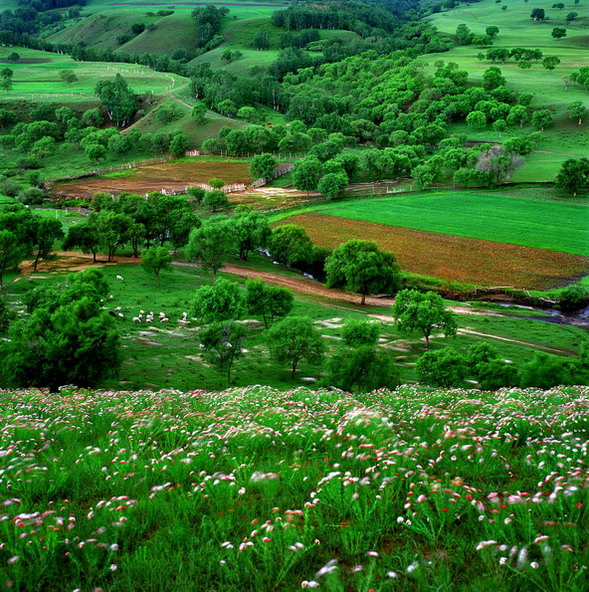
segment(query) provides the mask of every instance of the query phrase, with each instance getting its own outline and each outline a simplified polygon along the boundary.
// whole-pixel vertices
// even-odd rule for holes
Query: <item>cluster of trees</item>
[[[375,4],[354,1],[348,2],[344,5],[338,2],[328,1],[319,6],[310,2],[296,3],[283,10],[275,11],[272,16],[272,21],[275,26],[290,30],[317,29],[341,29],[353,31],[362,37],[377,36],[383,36],[391,32],[402,23],[401,19],[390,11],[382,8]]]
[[[125,245],[130,245],[136,258],[144,247],[148,248],[154,245],[162,246],[167,242],[175,251],[187,244],[191,232],[201,224],[199,217],[194,213],[189,202],[181,197],[168,196],[153,192],[146,198],[131,194],[123,194],[116,199],[107,194],[96,194],[91,204],[94,211],[81,222],[71,226],[64,242],[64,250],[80,249],[85,253],[92,254],[94,262],[98,253],[107,254],[108,261],[112,261],[118,249]]]
[[[26,154],[26,158],[17,161],[17,169],[42,169],[44,159],[55,152],[60,144],[84,151],[91,162],[98,162],[110,154],[120,156],[137,151],[150,155],[169,153],[182,157],[189,145],[187,136],[179,131],[170,134],[162,133],[144,133],[134,130],[127,134],[122,134],[113,127],[102,129],[106,121],[105,112],[98,108],[91,108],[81,112],[65,106],[54,109],[48,104],[32,105],[28,113],[7,109],[0,109],[0,128],[4,133],[0,135],[0,145],[5,149],[19,151]],[[124,97],[110,89],[104,89],[103,96],[107,114],[122,125],[135,109],[134,101],[125,102]],[[14,169],[5,168],[3,172],[7,174]]]
[[[585,158],[573,159],[568,159],[563,163],[555,181],[556,187],[575,196],[578,194],[585,194],[589,193],[589,159]]]
[[[466,380],[475,381],[479,387],[485,390],[495,390],[499,388],[519,386],[523,388],[534,387],[547,389],[557,385],[576,384],[586,384],[589,378],[589,348],[585,343],[578,357],[570,359],[565,359],[543,353],[537,352],[532,359],[519,368],[501,357],[497,349],[485,342],[462,349],[450,347],[426,353],[418,359],[416,369],[420,380],[434,386],[447,387],[464,387]]]
[[[0,285],[5,274],[9,271],[16,269],[23,260],[29,257],[33,257],[33,266],[36,271],[39,260],[48,259],[52,253],[55,241],[64,237],[61,223],[55,219],[35,215],[32,211],[20,204],[7,204],[0,209]]]
[[[195,42],[197,47],[208,50],[218,46],[223,42],[223,38],[220,34],[222,20],[229,12],[228,7],[222,7],[218,8],[212,5],[206,5],[208,6],[195,8],[191,13],[196,22]]]
[[[0,12],[0,31],[5,31],[14,34],[33,34],[38,32],[41,27],[54,24],[65,18],[72,18],[79,15],[78,7],[86,6],[86,0],[19,0],[19,6],[13,10],[4,10]],[[71,7],[69,11],[63,13],[54,9],[59,8],[68,8]]]
[[[540,61],[543,57],[543,52],[538,49],[528,49],[519,47],[511,49],[501,48],[491,49],[484,53],[479,53],[477,57],[480,60],[488,60],[497,63],[505,63],[512,60],[518,63],[523,62],[531,63],[533,61]]]
[[[459,45],[466,45],[485,46],[492,45],[494,39],[499,33],[499,28],[495,26],[487,26],[484,35],[476,35],[464,24],[457,25],[456,34],[456,38]]]
[[[108,283],[100,271],[92,269],[70,276],[64,285],[55,288],[41,287],[26,293],[25,300],[29,314],[26,319],[11,322],[7,340],[0,342],[0,374],[5,383],[13,387],[48,387],[54,392],[64,385],[92,386],[103,379],[117,374],[122,358],[120,340],[112,319],[101,307],[101,301],[108,294]]]

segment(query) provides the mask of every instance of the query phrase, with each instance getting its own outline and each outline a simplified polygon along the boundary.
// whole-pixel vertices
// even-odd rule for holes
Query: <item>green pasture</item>
[[[285,7],[289,4],[289,0],[269,0],[258,3],[254,0],[248,0],[241,3],[219,2],[208,0],[196,0],[192,2],[184,2],[177,4],[173,2],[163,2],[156,0],[149,0],[145,2],[121,0],[89,0],[87,4],[83,9],[83,13],[94,13],[102,11],[127,10],[132,11],[139,16],[149,11],[157,13],[158,11],[171,9],[178,13],[190,14],[195,8],[208,4],[215,5],[219,7],[226,6],[230,11],[228,18],[252,18],[269,17],[274,11]]]
[[[277,220],[308,211],[326,214],[339,217],[408,228],[553,250],[580,255],[589,256],[589,207],[564,203],[511,198],[505,193],[490,192],[449,190],[374,199],[339,201],[276,215],[273,219]]]
[[[17,47],[0,47],[0,62],[6,63],[8,54],[16,51],[22,57],[18,63],[8,65],[14,72],[12,88],[9,92],[3,92],[0,96],[0,100],[31,100],[37,102],[57,101],[61,103],[74,102],[94,96],[94,89],[99,80],[114,78],[117,73],[121,74],[135,92],[142,93],[150,91],[155,93],[170,92],[186,83],[186,79],[174,74],[156,72],[144,66],[131,64],[92,62],[77,62],[69,56]],[[61,80],[60,75],[61,70],[72,70],[78,78],[76,82],[69,84]]]

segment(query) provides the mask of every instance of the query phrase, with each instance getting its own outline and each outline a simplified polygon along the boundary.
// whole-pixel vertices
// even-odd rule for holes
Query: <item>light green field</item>
[[[31,100],[37,102],[46,102],[57,101],[61,103],[74,102],[84,98],[94,97],[94,90],[97,82],[102,79],[111,79],[118,73],[122,74],[132,89],[138,93],[150,91],[157,94],[180,87],[186,83],[186,79],[174,74],[156,72],[147,67],[133,64],[90,62],[77,62],[68,56],[53,53],[14,47],[0,47],[0,60],[6,64],[6,57],[15,50],[21,57],[21,62],[14,64],[7,65],[14,71],[13,84],[10,92],[3,92],[0,96],[0,100]],[[72,84],[67,84],[60,79],[59,72],[66,69],[74,71],[79,79]]]
[[[493,44],[493,48],[510,48],[520,47],[542,50],[544,56],[558,56],[562,62],[552,73],[535,62],[530,70],[522,70],[513,62],[494,64],[487,60],[479,61],[476,56],[488,49],[471,46],[459,46],[447,53],[421,56],[417,58],[428,63],[427,71],[433,72],[435,60],[451,61],[468,71],[470,80],[480,82],[484,71],[493,65],[498,66],[507,80],[508,87],[521,92],[530,92],[535,94],[531,107],[539,108],[546,107],[554,111],[555,126],[544,131],[545,140],[538,150],[551,153],[535,153],[513,179],[518,181],[553,180],[563,160],[569,157],[589,154],[589,119],[579,126],[568,118],[566,108],[572,101],[588,101],[589,93],[572,82],[566,91],[561,79],[588,65],[587,52],[589,45],[589,3],[585,0],[576,6],[572,1],[566,1],[564,10],[551,9],[553,2],[541,0],[532,3],[510,2],[506,11],[500,9],[506,3],[498,4],[493,0],[484,0],[473,5],[465,5],[447,12],[433,15],[428,19],[442,32],[454,35],[458,24],[466,24],[474,34],[484,34],[485,28],[492,25],[499,27],[500,31]],[[502,141],[499,135],[491,130],[473,133],[464,126],[456,126],[455,131],[467,131],[469,137],[477,140]],[[530,16],[532,8],[544,8],[549,19],[544,22],[535,22]],[[558,41],[551,37],[551,30],[556,26],[567,28],[567,37]],[[578,12],[579,20],[571,24],[566,24],[565,17],[570,11]],[[512,129],[513,135],[530,130]]]
[[[471,191],[442,191],[405,196],[339,201],[278,215],[272,219],[277,220],[308,211],[324,213],[333,216],[388,225],[526,246],[552,250],[589,257],[589,206],[511,198],[505,194]]]

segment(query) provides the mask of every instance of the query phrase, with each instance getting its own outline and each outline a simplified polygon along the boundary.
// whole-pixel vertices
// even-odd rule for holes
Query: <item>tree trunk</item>
[[[298,362],[298,360],[295,360],[292,365],[291,376],[294,378],[295,375]]]
[[[430,340],[429,334],[425,334],[426,350],[429,350]]]
[[[365,293],[362,293],[361,304],[361,305],[365,305]]]

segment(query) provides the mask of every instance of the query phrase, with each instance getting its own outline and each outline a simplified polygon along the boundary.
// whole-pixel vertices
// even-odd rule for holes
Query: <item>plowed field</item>
[[[463,282],[489,286],[508,286],[533,289],[548,289],[561,286],[589,272],[589,258],[554,251],[404,228],[313,213],[304,213],[284,219],[277,224],[297,224],[303,226],[314,243],[331,247],[352,239],[374,240],[382,249],[394,253],[403,270],[451,281]]]
[[[213,177],[221,178],[228,184],[250,182],[248,163],[244,161],[207,161],[201,160],[187,161],[183,160],[143,166],[136,169],[130,169],[106,176],[97,176],[56,184],[52,192],[56,196],[71,198],[89,198],[98,192],[104,192],[118,194],[125,192],[143,194],[153,191],[169,190],[197,183],[205,183]]]

